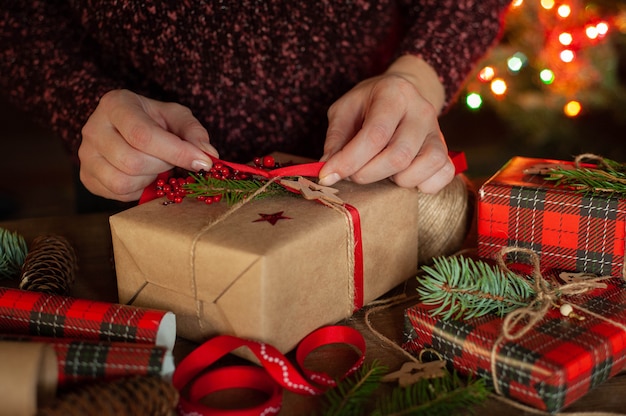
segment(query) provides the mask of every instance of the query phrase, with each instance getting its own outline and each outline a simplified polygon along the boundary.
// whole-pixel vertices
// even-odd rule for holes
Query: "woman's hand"
[[[382,75],[363,81],[334,103],[328,111],[329,125],[322,160],[327,160],[320,173],[320,184],[329,186],[346,177],[357,183],[371,183],[388,177],[401,187],[417,187],[425,193],[436,193],[451,181],[454,176],[454,167],[448,156],[448,150],[438,124],[438,116],[444,101],[444,90],[433,69],[419,58],[407,55],[400,58]]]
[[[156,101],[125,90],[113,90],[104,95],[82,130],[83,140],[78,152],[80,163],[80,179],[87,189],[94,194],[110,199],[125,201],[137,200],[146,186],[150,184],[158,174],[175,166],[194,171],[210,169],[212,163],[206,152],[216,157],[218,153],[210,144],[207,131],[193,115],[189,109],[179,104]]]

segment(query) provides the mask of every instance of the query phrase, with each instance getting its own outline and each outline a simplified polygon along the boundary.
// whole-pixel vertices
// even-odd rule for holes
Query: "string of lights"
[[[626,35],[626,5],[615,2],[610,11],[595,4],[578,0],[557,1],[553,0],[517,0],[512,3],[506,22],[503,39],[479,65],[475,73],[467,83],[464,93],[464,103],[470,110],[479,111],[486,101],[501,107],[509,103],[514,105],[516,109],[555,110],[571,118],[577,117],[592,107],[606,102],[606,96],[614,92],[616,57],[611,42],[611,34]]]

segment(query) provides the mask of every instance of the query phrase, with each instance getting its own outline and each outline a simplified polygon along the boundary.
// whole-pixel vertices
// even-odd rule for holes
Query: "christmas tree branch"
[[[554,181],[559,185],[566,185],[580,192],[597,193],[607,193],[621,195],[626,195],[626,165],[606,158],[600,158],[599,168],[589,168],[589,167],[570,169],[558,168],[553,169],[545,179]]]
[[[27,244],[24,238],[16,232],[12,233],[4,228],[0,228],[0,278],[17,278],[20,274],[21,268],[28,252]]]
[[[263,186],[265,182],[255,179],[218,179],[208,176],[195,175],[191,174],[195,182],[185,184],[184,189],[188,191],[187,197],[206,197],[221,196],[227,204],[232,205],[241,201],[247,198],[253,194]],[[258,199],[279,194],[285,195],[290,193],[283,187],[276,183],[271,183],[264,191],[255,197]]]
[[[467,319],[493,313],[502,316],[513,310],[528,304],[528,300],[534,296],[534,289],[528,281],[512,272],[506,272],[481,260],[476,261],[462,256],[434,258],[432,266],[423,266],[424,275],[417,276],[420,281],[420,285],[417,289],[423,303],[429,305],[438,305],[430,312],[434,315],[439,315],[444,319]]]
[[[485,384],[484,380],[469,380],[465,383],[455,372],[451,373],[446,371],[444,376],[435,378],[424,378],[407,387],[396,387],[389,393],[384,395],[379,391],[386,368],[375,362],[368,366],[364,366],[354,375],[338,382],[337,386],[324,394],[325,404],[320,413],[326,416],[346,416],[371,414],[372,416],[393,415],[439,415],[448,416],[462,409],[471,412],[470,407],[481,403],[487,398],[489,391]],[[373,410],[368,411],[369,406],[374,406]]]
[[[489,395],[489,391],[483,379],[470,379],[466,383],[454,372],[443,377],[434,379],[423,379],[406,388],[395,388],[392,393],[381,400],[372,416],[406,416],[410,415],[447,416],[457,413],[461,409],[473,413],[471,407],[484,402]]]

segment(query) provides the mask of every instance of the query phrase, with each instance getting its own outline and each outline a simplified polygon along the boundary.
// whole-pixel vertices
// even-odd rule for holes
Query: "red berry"
[[[213,201],[216,202],[220,202],[222,198],[222,195],[220,194],[213,196]]]
[[[263,157],[263,162],[262,160],[263,167],[268,168],[273,168],[275,165],[275,158],[269,155]]]
[[[165,180],[163,179],[158,179],[156,182],[156,186],[159,187],[163,187],[165,184]]]
[[[254,165],[258,167],[261,167],[263,161],[262,160],[260,157],[255,157],[253,160]]]

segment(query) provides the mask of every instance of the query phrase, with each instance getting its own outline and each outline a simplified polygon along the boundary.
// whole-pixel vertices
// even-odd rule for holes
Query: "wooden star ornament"
[[[339,192],[339,190],[331,187],[322,186],[303,177],[298,177],[298,181],[284,179],[280,181],[281,184],[290,188],[300,193],[306,200],[314,200],[321,199],[336,204],[343,204],[343,201],[335,195]]]

